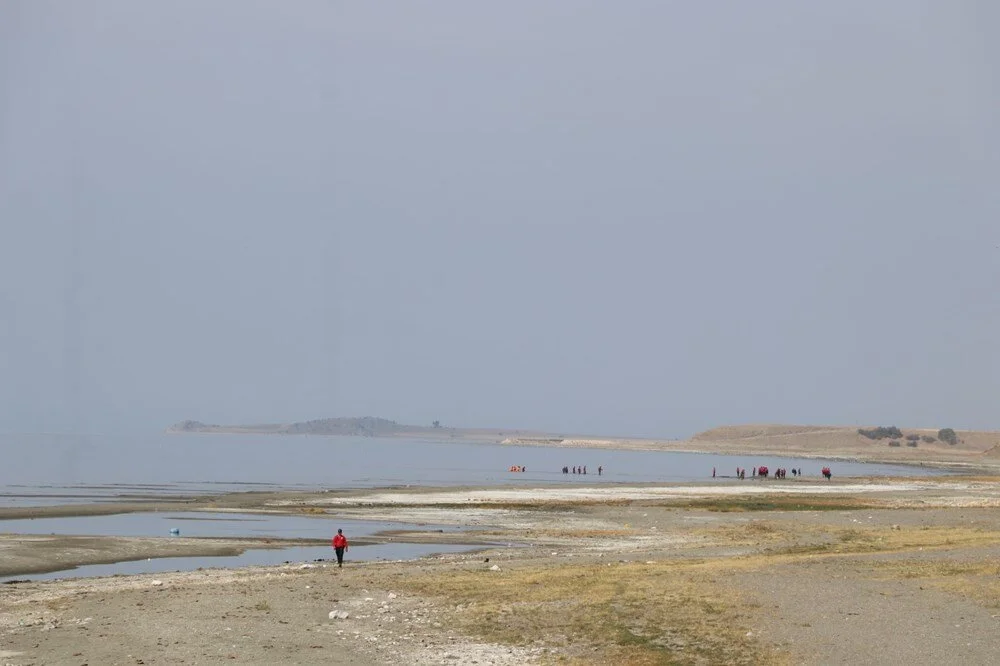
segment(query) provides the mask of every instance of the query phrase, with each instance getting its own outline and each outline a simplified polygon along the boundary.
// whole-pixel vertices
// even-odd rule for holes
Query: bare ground
[[[743,664],[995,663],[1000,656],[991,639],[1000,615],[1000,479],[951,477],[927,479],[628,487],[393,491],[299,494],[254,494],[205,500],[205,509],[335,512],[335,516],[464,525],[479,539],[510,545],[410,562],[349,563],[342,569],[317,564],[0,585],[0,664],[176,664],[249,663],[349,664],[526,664],[530,663]],[[79,541],[54,536],[34,551],[78,557]],[[100,547],[110,556],[156,546],[108,539]],[[444,538],[431,532],[381,538]],[[329,619],[330,611],[346,611],[346,619]]]

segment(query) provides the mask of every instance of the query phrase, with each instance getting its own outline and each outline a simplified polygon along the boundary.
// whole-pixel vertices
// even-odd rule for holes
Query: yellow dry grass
[[[871,524],[843,525],[843,518],[794,522],[763,513],[751,520],[723,519],[711,526],[684,530],[687,542],[703,549],[693,558],[665,531],[661,532],[663,551],[646,563],[566,563],[543,559],[504,564],[499,572],[477,566],[444,570],[426,569],[397,581],[406,592],[437,599],[440,604],[461,608],[448,617],[455,629],[491,643],[555,648],[559,656],[549,655],[549,664],[786,664],[789,657],[775,645],[759,643],[748,631],[757,624],[763,611],[732,588],[732,582],[761,572],[763,578],[776,567],[801,562],[838,561],[887,579],[922,577],[928,584],[991,607],[1000,607],[1000,566],[976,561],[956,563],[953,551],[971,552],[1000,542],[1000,531],[968,525],[927,526]],[[535,535],[587,542],[591,538],[641,539],[641,549],[657,548],[647,532],[629,529],[582,530],[553,527],[531,531]],[[808,501],[823,508],[855,508],[857,497],[834,502],[821,498]],[[783,500],[769,500],[763,511],[787,509]],[[887,562],[874,560],[867,555],[888,554]],[[662,559],[665,552],[675,559]]]
[[[672,664],[784,664],[782,657],[754,643],[745,623],[749,610],[732,590],[719,588],[714,575],[727,563],[659,562],[643,564],[594,564],[563,566],[542,565],[500,570],[469,570],[425,573],[400,582],[413,593],[446,599],[450,604],[461,604],[465,609],[453,618],[463,630],[489,641],[505,644],[558,647],[563,655],[557,663]]]
[[[921,583],[972,601],[990,609],[1000,609],[1000,564],[994,560],[970,560],[958,561],[951,559],[908,559],[890,562],[881,562],[873,565],[873,569],[878,578],[884,580],[907,579],[918,579]]]
[[[542,528],[532,530],[532,535],[538,537],[563,538],[598,538],[634,536],[637,531],[629,529],[566,529]]]

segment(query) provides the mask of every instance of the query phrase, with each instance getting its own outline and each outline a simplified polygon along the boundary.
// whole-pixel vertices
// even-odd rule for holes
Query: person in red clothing
[[[338,567],[342,567],[344,554],[348,549],[349,547],[347,538],[343,534],[342,529],[338,529],[337,534],[333,537],[332,544],[335,551],[338,563]]]

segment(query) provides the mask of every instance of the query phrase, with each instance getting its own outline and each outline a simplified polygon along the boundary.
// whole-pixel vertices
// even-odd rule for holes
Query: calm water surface
[[[177,529],[181,537],[259,538],[292,539],[303,538],[330,539],[338,528],[343,528],[349,538],[356,539],[390,529],[440,530],[444,532],[461,532],[454,526],[415,525],[376,521],[344,520],[329,515],[312,517],[280,515],[192,512],[150,512],[96,516],[0,520],[0,534],[42,534],[135,537],[169,537],[171,529]],[[195,570],[199,568],[255,566],[332,559],[334,555],[330,545],[296,546],[279,549],[250,549],[236,556],[169,557],[84,566],[49,573],[0,577],[0,581],[30,579],[35,580]],[[437,553],[459,552],[476,548],[466,545],[388,543],[350,547],[348,561],[398,560],[411,559]]]
[[[721,478],[735,473],[736,467],[802,468],[808,476],[817,476],[824,465],[830,464],[836,477],[880,475],[897,476],[933,473],[916,467],[774,457],[511,446],[442,441],[340,437],[245,435],[152,434],[136,436],[0,435],[0,505],[13,506],[55,504],[157,495],[259,490],[427,485],[431,486],[545,483],[589,484],[601,482],[682,482],[709,479],[714,467]],[[560,468],[587,465],[589,475],[563,475]],[[524,473],[508,473],[511,464],[527,467]],[[599,464],[606,468],[603,477],[595,475]]]
[[[343,437],[150,434],[143,436],[0,435],[0,506],[34,506],[196,494],[254,490],[345,488],[424,485],[433,486],[557,483],[584,484],[619,482],[690,482],[711,478],[713,466],[720,480],[735,474],[736,467],[802,468],[807,476],[815,476],[829,463],[836,476],[898,476],[935,473],[923,468],[761,456],[745,456],[509,446],[442,441]],[[39,534],[77,534],[131,536],[165,536],[175,526],[182,536],[306,538],[329,538],[337,525],[356,538],[377,531],[406,525],[292,516],[152,512],[111,516],[0,521],[0,532]],[[329,546],[306,546],[275,550],[254,549],[236,557],[166,558],[85,567],[29,577],[33,579],[189,570],[201,567],[229,567],[325,559],[332,555]],[[468,547],[395,543],[352,548],[352,559],[408,559],[432,553],[461,551]],[[560,468],[587,465],[589,475],[563,475]],[[524,465],[526,473],[508,473],[510,465]],[[603,477],[595,475],[599,464],[606,468]]]

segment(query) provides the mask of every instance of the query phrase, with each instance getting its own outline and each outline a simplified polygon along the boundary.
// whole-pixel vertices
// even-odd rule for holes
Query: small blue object
[[[180,533],[180,529],[175,527],[170,529],[169,531],[171,535],[179,535]]]

